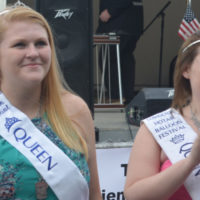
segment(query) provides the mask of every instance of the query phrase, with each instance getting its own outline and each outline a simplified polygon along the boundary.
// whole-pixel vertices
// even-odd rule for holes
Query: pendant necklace
[[[200,122],[193,111],[192,112],[192,107],[190,103],[191,118],[191,119],[194,123],[196,127],[200,130]]]
[[[47,192],[48,184],[43,180],[45,179],[41,178],[40,181],[35,184],[36,196],[37,200],[43,200],[47,198]]]

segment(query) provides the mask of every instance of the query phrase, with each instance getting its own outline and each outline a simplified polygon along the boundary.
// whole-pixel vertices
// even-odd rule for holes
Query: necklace
[[[35,184],[35,187],[37,200],[42,200],[47,198],[47,191],[48,185],[41,177],[41,180]]]
[[[192,107],[190,103],[191,118],[191,119],[194,123],[196,127],[200,130],[200,122],[193,111],[192,112]]]

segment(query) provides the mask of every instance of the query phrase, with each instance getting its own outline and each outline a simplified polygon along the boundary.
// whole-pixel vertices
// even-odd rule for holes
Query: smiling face
[[[10,23],[8,28],[3,34],[3,38],[0,44],[0,72],[1,88],[6,87],[11,87],[16,85],[20,86],[22,85],[29,86],[41,84],[48,72],[50,67],[51,61],[51,50],[47,33],[46,31],[40,24],[29,21],[17,21]]]

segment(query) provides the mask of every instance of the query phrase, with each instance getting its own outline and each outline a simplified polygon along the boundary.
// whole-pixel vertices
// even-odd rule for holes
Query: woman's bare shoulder
[[[80,97],[76,95],[69,92],[68,92],[62,95],[62,101],[67,114],[73,122],[74,124],[80,128],[81,128],[81,132],[86,140],[88,140],[88,136],[90,138],[91,133],[92,135],[93,129],[93,121],[92,117],[91,112],[86,102]]]
[[[69,117],[72,117],[78,114],[85,112],[89,112],[89,109],[86,102],[80,97],[79,96],[69,92],[65,92],[67,93],[62,94],[62,101],[66,111]]]

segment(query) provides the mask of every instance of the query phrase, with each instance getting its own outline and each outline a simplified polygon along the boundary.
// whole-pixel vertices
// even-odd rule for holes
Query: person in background
[[[135,139],[128,165],[127,177],[124,190],[125,196],[127,200],[159,200],[163,199],[176,200],[192,200],[199,199],[199,181],[200,145],[200,78],[200,32],[198,31],[185,41],[179,51],[175,68],[174,77],[174,96],[171,108],[148,118],[143,121]]]
[[[83,99],[74,94],[65,84],[60,72],[55,50],[52,32],[50,27],[42,15],[30,8],[21,6],[7,8],[0,12],[0,119],[1,128],[0,141],[0,199],[29,199],[64,200],[68,199],[73,200],[100,200],[101,198],[96,158],[95,137],[92,117],[88,107]]]
[[[127,104],[131,101],[134,96],[134,90],[135,68],[135,59],[133,53],[136,47],[136,44],[140,37],[142,33],[143,29],[143,11],[142,0],[100,0],[100,8],[99,23],[96,32],[98,34],[105,34],[114,33],[120,37],[120,52],[121,70],[122,86],[123,96],[125,100],[124,103]],[[110,63],[111,85],[111,99],[119,99],[118,78],[117,72],[117,68],[116,49],[111,45],[110,52]],[[107,70],[106,72],[105,86],[108,90],[109,87],[109,81]]]

